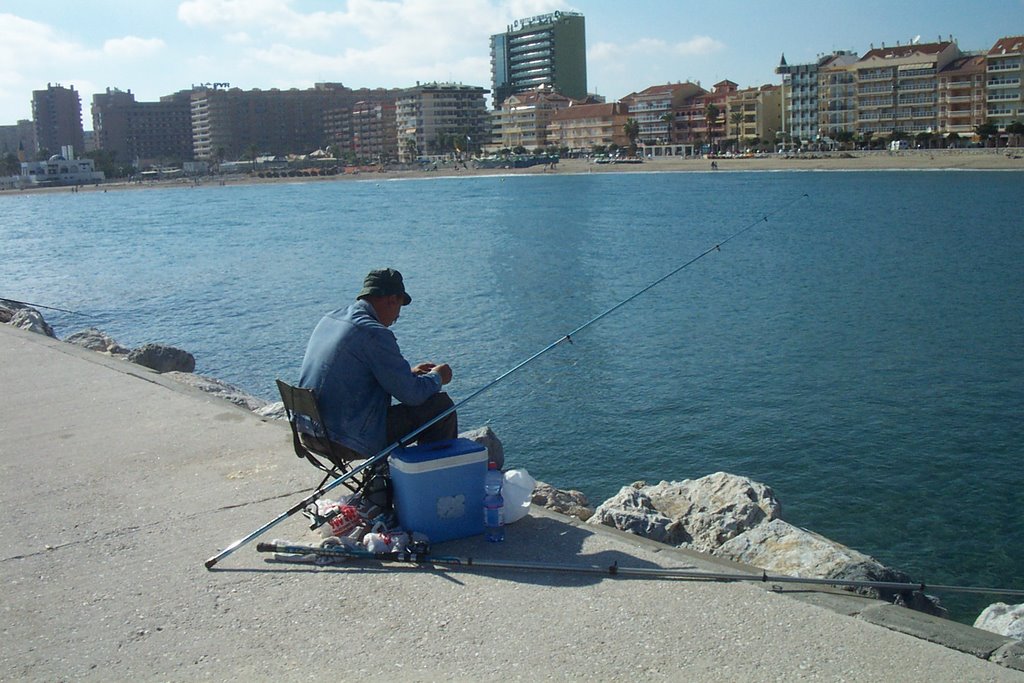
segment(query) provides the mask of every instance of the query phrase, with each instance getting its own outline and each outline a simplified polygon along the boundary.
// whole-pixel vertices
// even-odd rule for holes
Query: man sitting
[[[314,434],[313,425],[298,423],[304,443],[313,450],[323,453],[334,451],[344,459],[363,459],[371,456],[453,406],[453,402],[440,388],[451,381],[452,371],[448,364],[421,363],[412,367],[401,354],[395,336],[389,328],[398,320],[401,308],[411,303],[411,297],[406,293],[402,276],[397,270],[388,268],[370,271],[353,305],[327,313],[317,325],[309,340],[300,372],[299,386],[314,390],[330,444]],[[459,433],[455,411],[419,434],[417,440],[421,443],[453,438]],[[392,405],[393,397],[400,402]]]

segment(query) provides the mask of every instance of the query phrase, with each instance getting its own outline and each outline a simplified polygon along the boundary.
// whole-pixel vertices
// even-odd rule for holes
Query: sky
[[[91,129],[91,96],[109,87],[132,91],[138,101],[152,101],[195,84],[219,82],[244,89],[307,88],[318,82],[340,82],[350,87],[408,87],[420,82],[453,82],[490,88],[489,36],[504,32],[514,20],[559,10],[580,11],[586,18],[588,89],[613,101],[655,84],[689,81],[708,87],[726,78],[744,87],[781,82],[774,70],[783,54],[789,64],[807,63],[836,49],[865,53],[873,46],[906,44],[918,37],[924,44],[953,36],[962,50],[987,50],[999,37],[1024,34],[1024,0],[776,0],[772,2],[741,0],[311,0],[0,0],[0,126],[31,118],[31,91],[45,89],[48,83],[74,86],[82,99],[84,128]]]

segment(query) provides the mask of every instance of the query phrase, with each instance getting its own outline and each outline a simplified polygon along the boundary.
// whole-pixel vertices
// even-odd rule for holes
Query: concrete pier
[[[4,585],[0,680],[530,680],[543,679],[715,681],[784,680],[911,681],[1024,681],[1024,647],[1006,638],[849,594],[788,585],[783,591],[758,584],[636,579],[568,573],[447,571],[364,564],[324,568],[268,563],[252,543],[207,571],[202,562],[220,549],[290,508],[319,481],[316,471],[293,455],[286,424],[267,420],[136,365],[0,324],[0,482],[3,504],[0,520],[0,577]],[[488,544],[480,537],[436,545],[435,554],[542,563],[738,571],[747,569],[537,510],[508,529],[505,544]],[[299,514],[270,531],[264,539],[315,540]]]

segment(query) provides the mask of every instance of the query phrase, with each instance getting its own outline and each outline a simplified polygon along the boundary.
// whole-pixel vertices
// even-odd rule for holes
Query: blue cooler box
[[[483,446],[471,440],[458,438],[393,451],[389,459],[395,507],[401,526],[406,530],[426,534],[431,543],[483,534],[483,512],[484,480],[487,469],[487,452]]]

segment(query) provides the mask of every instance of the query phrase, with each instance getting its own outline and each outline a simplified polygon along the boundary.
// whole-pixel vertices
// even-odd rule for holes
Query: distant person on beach
[[[440,389],[452,380],[452,370],[447,364],[421,363],[412,367],[401,354],[395,336],[389,328],[398,320],[401,308],[411,303],[411,297],[406,293],[402,276],[396,269],[371,270],[353,304],[326,314],[315,328],[308,343],[300,372],[299,386],[313,390],[317,398],[327,435],[344,457],[355,460],[370,457],[452,406],[454,402]],[[417,436],[420,443],[456,438],[458,432],[457,415],[453,412]],[[313,451],[330,452],[331,445],[307,432],[302,439]],[[299,423],[300,432],[312,431],[309,426]],[[392,405],[393,396],[400,402]]]

